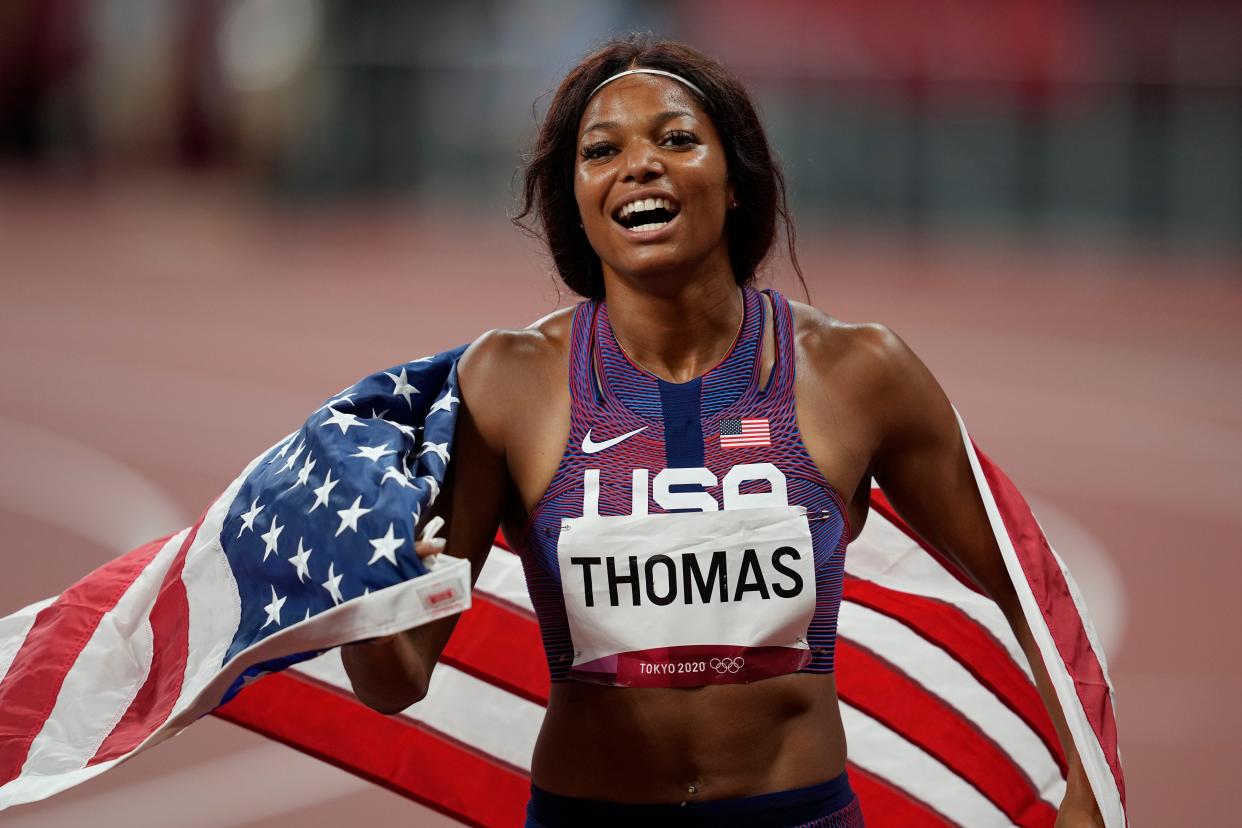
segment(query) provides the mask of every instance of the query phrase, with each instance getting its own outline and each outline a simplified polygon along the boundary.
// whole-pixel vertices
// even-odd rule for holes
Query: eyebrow
[[[664,124],[668,121],[681,117],[694,117],[692,112],[685,110],[667,110],[660,113],[653,118],[653,124],[657,126]],[[616,121],[598,121],[590,124],[583,131],[583,135],[594,130],[614,129],[620,126],[620,123]]]

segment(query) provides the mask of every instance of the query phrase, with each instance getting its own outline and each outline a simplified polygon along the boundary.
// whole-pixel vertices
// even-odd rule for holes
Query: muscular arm
[[[896,335],[880,326],[867,331],[866,344],[879,376],[871,409],[878,415],[878,443],[873,460],[874,476],[899,514],[921,537],[953,558],[1001,608],[1031,665],[1037,687],[1052,720],[1069,764],[1067,791],[1057,825],[1103,825],[1057,699],[998,548],[967,457],[956,418],[945,394],[925,366]]]
[[[431,513],[441,515],[446,520],[445,553],[471,560],[472,578],[476,580],[490,549],[502,514],[508,481],[503,448],[493,422],[503,406],[496,396],[506,390],[494,381],[504,357],[497,335],[487,334],[471,346],[463,356],[458,368],[460,398],[452,459],[445,485]],[[342,661],[358,699],[385,715],[399,712],[422,698],[427,693],[431,672],[458,621],[456,615],[390,636],[342,647]]]

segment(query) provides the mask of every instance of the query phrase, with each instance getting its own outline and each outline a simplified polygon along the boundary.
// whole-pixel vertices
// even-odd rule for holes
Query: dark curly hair
[[[579,120],[592,90],[605,79],[628,68],[653,68],[672,72],[696,84],[706,95],[699,103],[715,125],[724,145],[728,172],[738,206],[728,212],[725,230],[733,274],[739,286],[751,283],[774,242],[778,217],[784,224],[789,253],[796,273],[802,279],[795,252],[795,232],[788,213],[784,179],[751,100],[743,85],[717,61],[684,44],[644,34],[632,34],[606,43],[572,69],[557,89],[532,150],[525,160],[521,210],[513,220],[519,227],[545,241],[561,278],[572,291],[586,298],[604,298],[603,268],[582,227],[573,188]],[[526,220],[533,213],[542,232]]]

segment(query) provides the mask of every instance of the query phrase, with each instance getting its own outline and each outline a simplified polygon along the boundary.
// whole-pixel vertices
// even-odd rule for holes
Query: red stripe
[[[848,769],[850,785],[859,799],[865,821],[868,828],[952,828],[953,823],[946,819],[928,805],[879,777],[875,776],[849,762]]]
[[[867,581],[847,576],[844,586],[844,598],[895,619],[953,658],[1037,734],[1054,758],[1064,775],[1066,771],[1065,759],[1053,725],[1037,689],[990,632],[952,604],[891,589]]]
[[[186,557],[206,514],[190,530],[165,575],[149,617],[153,638],[152,662],[145,681],[121,718],[90,760],[88,766],[128,754],[165,722],[181,692],[188,655],[188,601],[182,576]]]
[[[1008,477],[976,446],[976,454],[1028,583],[1062,660],[1072,680],[1086,716],[1102,749],[1117,786],[1123,809],[1125,804],[1125,788],[1118,750],[1115,715],[1104,671],[1091,644],[1060,567],[1027,504]]]
[[[169,539],[165,538],[142,546],[99,567],[62,593],[53,603],[41,610],[0,684],[0,785],[7,784],[19,775],[33,741],[42,729],[56,702],[65,678],[105,614],[113,609],[125,592]]]
[[[217,716],[284,743],[466,823],[478,826],[511,826],[519,824],[529,793],[529,777],[419,726],[409,719],[385,716],[336,691],[288,673],[276,673],[250,685],[227,704],[214,711]]]
[[[941,762],[984,795],[1013,822],[1020,826],[1052,826],[1055,810],[1039,798],[1033,784],[1004,752],[972,723],[879,656],[846,639],[838,639],[838,688],[842,699],[885,725]]]
[[[976,593],[987,596],[982,589],[952,561],[930,544],[926,542],[901,519],[881,490],[872,488],[871,492],[870,505],[873,509],[916,543],[950,575],[960,583]]]
[[[547,705],[550,683],[546,659],[536,623],[527,616],[519,614],[493,601],[483,593],[475,592],[472,608],[463,613],[441,657],[444,662],[465,672],[540,705]]]

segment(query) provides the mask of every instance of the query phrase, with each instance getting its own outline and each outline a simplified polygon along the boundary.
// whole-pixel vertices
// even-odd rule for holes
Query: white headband
[[[603,87],[616,80],[626,76],[638,74],[650,74],[670,78],[682,84],[694,92],[706,103],[707,97],[700,88],[685,78],[671,72],[652,68],[633,68],[618,73],[606,79],[595,87],[588,96],[588,101]]]

